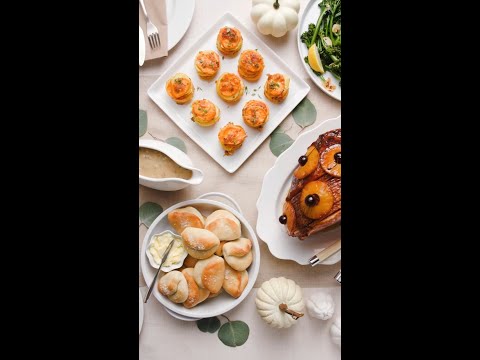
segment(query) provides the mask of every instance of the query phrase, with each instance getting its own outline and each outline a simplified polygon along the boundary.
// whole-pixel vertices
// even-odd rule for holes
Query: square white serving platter
[[[265,44],[257,36],[252,33],[231,14],[226,13],[204,34],[161,76],[152,84],[147,93],[154,102],[194,141],[227,171],[231,173],[235,172],[289,114],[308,93],[310,89],[309,85],[293,72],[291,68]],[[265,66],[261,78],[255,82],[250,82],[242,79],[247,90],[237,104],[227,104],[217,94],[215,88],[215,81],[222,73],[229,72],[238,74],[237,67],[240,53],[248,49],[257,49],[264,58]],[[178,72],[185,73],[192,79],[195,89],[193,100],[189,103],[182,105],[176,104],[166,93],[165,84],[169,78]],[[225,156],[217,137],[220,129],[229,122],[243,126],[248,136],[240,149],[230,156]],[[213,127],[201,127],[191,120],[191,103],[195,100],[204,98],[210,100],[219,107],[221,114],[220,120]],[[241,32],[243,37],[243,47],[235,57],[222,56],[216,47],[216,40],[218,32],[222,26],[229,26],[238,28]],[[279,104],[272,103],[263,95],[263,86],[267,78],[267,74],[280,73],[290,76],[290,86],[289,95],[283,103]],[[270,109],[270,119],[261,131],[252,128],[246,125],[242,118],[242,109],[246,102],[254,99],[264,101]],[[204,80],[199,77],[194,67],[194,60],[197,53],[202,50],[215,50],[221,57],[221,65],[217,76],[211,80]]]

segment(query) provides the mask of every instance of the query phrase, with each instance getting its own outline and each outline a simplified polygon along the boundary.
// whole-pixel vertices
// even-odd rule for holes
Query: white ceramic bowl
[[[225,313],[234,308],[242,302],[251,290],[257,278],[260,264],[260,251],[258,241],[255,232],[241,213],[241,210],[236,202],[227,195],[220,193],[207,193],[194,200],[183,201],[167,209],[156,218],[145,235],[142,246],[141,255],[141,266],[143,275],[147,285],[150,285],[156,270],[150,266],[145,250],[147,245],[150,241],[151,236],[162,232],[163,231],[172,229],[167,218],[167,214],[172,210],[188,206],[192,206],[198,209],[203,215],[207,216],[212,212],[219,209],[223,209],[229,211],[239,219],[242,229],[242,236],[249,238],[252,242],[253,261],[248,269],[249,279],[248,283],[241,296],[236,299],[224,292],[215,298],[209,299],[193,308],[189,309],[185,308],[182,304],[177,304],[172,302],[166,297],[159,293],[157,286],[155,286],[152,292],[153,296],[166,308],[171,315],[179,319],[188,320],[217,316]],[[232,202],[237,210],[221,202],[204,198],[216,196],[225,198]],[[180,315],[176,316],[171,313]]]
[[[145,253],[148,259],[150,264],[153,268],[158,269],[160,264],[156,263],[152,255],[149,250],[150,245],[155,235],[162,235],[166,233],[170,233],[171,234],[175,237],[179,237],[181,241],[181,236],[169,230],[166,230],[161,233],[157,234],[152,234],[152,235],[149,240],[148,244],[145,248]],[[184,249],[184,253],[181,258],[181,262],[173,264],[169,266],[162,266],[162,270],[163,272],[167,272],[180,268],[183,264],[183,262],[189,253],[185,250]]]
[[[174,191],[182,189],[190,185],[198,185],[203,181],[204,175],[202,171],[193,167],[193,163],[186,153],[165,142],[156,140],[146,139],[139,139],[139,147],[147,148],[156,150],[166,155],[181,167],[192,171],[192,176],[189,180],[178,178],[150,178],[139,174],[139,182],[140,184],[154,189],[166,191]]]

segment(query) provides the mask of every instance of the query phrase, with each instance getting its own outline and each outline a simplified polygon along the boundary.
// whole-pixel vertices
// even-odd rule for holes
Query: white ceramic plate
[[[302,265],[309,265],[308,259],[340,238],[341,234],[340,225],[335,225],[311,236],[302,241],[288,235],[284,227],[278,220],[283,211],[283,204],[290,187],[294,169],[297,167],[299,158],[313,142],[317,140],[319,135],[333,129],[341,128],[341,116],[333,119],[326,120],[313,129],[299,136],[289,148],[278,157],[274,165],[266,174],[263,181],[261,192],[257,201],[258,216],[256,229],[259,236],[268,246],[271,254],[280,259],[292,260]],[[340,251],[325,260],[320,264],[329,265],[338,262],[342,256]]]
[[[148,94],[151,98],[183,131],[227,171],[231,173],[235,172],[262,143],[308,93],[311,88],[295,72],[268,47],[235,18],[227,12],[181,56],[160,78],[156,80],[148,90]],[[199,50],[214,50],[218,52],[216,45],[216,38],[220,28],[226,25],[236,27],[242,32],[243,40],[243,46],[241,51],[248,49],[257,49],[264,56],[265,66],[262,77],[256,82],[243,81],[248,91],[238,103],[228,105],[216,93],[214,80],[207,81],[200,78],[194,67],[194,59]],[[178,105],[166,93],[165,84],[169,78],[177,72],[182,72],[188,75],[192,80],[196,90],[193,100],[205,98],[211,100],[220,108],[221,114],[220,122],[211,127],[202,127],[191,121],[191,104]],[[291,78],[289,95],[282,104],[273,104],[263,96],[263,86],[267,73],[285,73]],[[242,147],[231,156],[225,156],[217,136],[220,129],[229,122],[233,122],[243,126],[248,136]],[[270,108],[270,119],[261,131],[252,128],[244,124],[241,113],[243,107],[246,102],[255,99],[265,101]],[[217,78],[224,72],[230,72],[237,73],[237,68],[239,55],[232,58],[225,57],[221,61],[221,66]],[[252,95],[257,93],[252,90],[259,88],[261,98]]]
[[[309,65],[304,62],[304,58],[308,55],[308,50],[305,44],[301,42],[300,37],[302,33],[308,30],[308,25],[311,23],[317,24],[316,23],[320,14],[320,9],[318,6],[320,0],[310,0],[304,9],[298,26],[297,41],[298,49],[302,64],[312,80],[323,92],[337,100],[341,101],[341,87],[339,86],[339,82],[328,70],[324,75],[325,78],[329,77],[332,79],[332,83],[336,85],[336,89],[333,91],[328,91],[323,85],[323,83],[317,75],[312,70]]]
[[[139,25],[139,65],[142,66],[144,62],[145,58],[145,40],[142,28]]]
[[[143,324],[144,316],[143,301],[142,294],[139,288],[139,334],[140,334]]]
[[[191,21],[193,17],[195,6],[195,0],[167,0],[166,4],[168,21],[168,50],[171,50],[182,38],[188,29],[190,25]]]
[[[196,321],[200,319],[201,318],[194,318],[185,316],[178,314],[175,312],[165,307],[164,308],[168,314],[177,319],[185,321]]]
[[[205,216],[218,209],[224,209],[229,211],[237,217],[242,225],[242,235],[252,240],[253,262],[247,270],[249,275],[249,281],[241,296],[236,299],[224,292],[213,299],[209,299],[193,308],[187,309],[181,304],[174,303],[160,293],[156,285],[151,293],[166,309],[171,310],[167,312],[177,318],[183,320],[192,321],[195,319],[217,316],[226,312],[232,309],[241,303],[252,289],[258,275],[260,263],[260,251],[258,241],[255,232],[240,212],[239,208],[234,201],[234,204],[238,211],[231,207],[220,202],[202,198],[213,196],[229,197],[220,193],[209,193],[203,195],[196,199],[182,202],[174,205],[160,214],[154,221],[149,228],[143,240],[141,254],[141,268],[146,284],[150,284],[155,274],[155,269],[151,267],[145,251],[146,246],[149,242],[152,235],[168,230],[173,230],[168,221],[167,216],[170,211],[188,206],[192,206],[196,208]]]

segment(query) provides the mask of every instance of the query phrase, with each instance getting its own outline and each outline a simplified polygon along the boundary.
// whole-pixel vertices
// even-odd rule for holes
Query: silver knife
[[[163,255],[158,269],[150,285],[149,289],[145,298],[144,303],[148,303],[147,302],[154,287],[159,273],[163,265],[166,260],[171,249],[175,240],[174,238],[169,244],[166,249]]]

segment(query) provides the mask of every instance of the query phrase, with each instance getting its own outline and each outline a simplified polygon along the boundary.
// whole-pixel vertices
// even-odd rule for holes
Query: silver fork
[[[160,39],[157,27],[150,21],[144,4],[144,0],[139,0],[140,3],[146,19],[147,29],[147,34],[151,49],[152,48],[153,49],[160,46]]]

